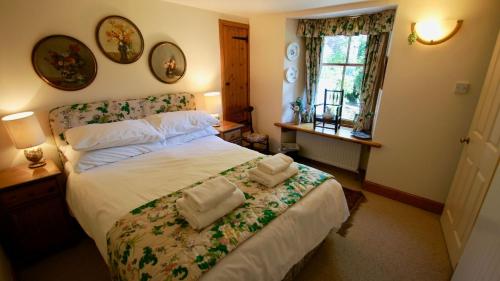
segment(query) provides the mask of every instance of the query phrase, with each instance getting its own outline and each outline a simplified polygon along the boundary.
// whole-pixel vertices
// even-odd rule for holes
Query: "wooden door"
[[[461,140],[465,145],[445,206],[441,221],[443,231],[453,267],[456,266],[463,251],[464,246],[468,239],[480,209],[489,186],[499,159],[500,141],[500,114],[499,110],[500,100],[500,33],[496,45],[481,94],[468,137]]]
[[[219,20],[219,28],[221,59],[221,79],[223,118],[225,120],[244,124],[247,119],[247,115],[243,110],[249,106],[249,26],[245,24]]]

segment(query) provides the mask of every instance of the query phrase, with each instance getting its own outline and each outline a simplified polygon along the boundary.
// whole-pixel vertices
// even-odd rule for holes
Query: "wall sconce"
[[[443,21],[429,20],[427,21],[422,21],[415,23],[415,22],[411,24],[411,32],[408,37],[408,41],[410,45],[417,41],[422,44],[427,45],[434,45],[442,43],[448,40],[456,34],[459,30],[463,24],[463,20],[451,21]],[[450,27],[451,25],[455,25],[451,28]]]

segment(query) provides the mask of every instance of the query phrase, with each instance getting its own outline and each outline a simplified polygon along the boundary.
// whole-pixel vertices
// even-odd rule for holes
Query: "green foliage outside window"
[[[366,59],[367,35],[359,35],[357,36],[333,36],[324,38],[320,80],[318,84],[316,100],[317,105],[323,103],[325,89],[336,90],[344,90],[344,105],[342,119],[353,120],[355,115],[359,113],[359,100],[362,87],[365,59]]]

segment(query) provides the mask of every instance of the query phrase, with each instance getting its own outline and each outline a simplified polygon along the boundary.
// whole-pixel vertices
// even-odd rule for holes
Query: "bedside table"
[[[62,173],[52,160],[48,160],[45,166],[33,169],[28,168],[27,164],[0,171],[0,236],[5,250],[14,263],[22,263],[31,261],[45,254],[61,248],[71,242],[75,241],[76,233],[72,220],[67,210],[65,199],[65,188],[64,177]]]
[[[220,126],[214,128],[219,131],[219,137],[229,142],[231,142],[240,145],[242,144],[242,129],[244,125],[237,123],[229,121],[222,120],[220,123]]]

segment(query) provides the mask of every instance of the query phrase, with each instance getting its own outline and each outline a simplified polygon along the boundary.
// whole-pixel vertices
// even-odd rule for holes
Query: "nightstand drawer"
[[[231,142],[241,139],[241,130],[239,129],[237,129],[232,131],[226,132],[224,134],[224,140]]]
[[[15,189],[0,194],[0,204],[6,207],[10,207],[14,206],[42,197],[55,194],[54,195],[58,193],[57,186],[57,182],[55,178],[49,180],[45,180],[28,184]]]

